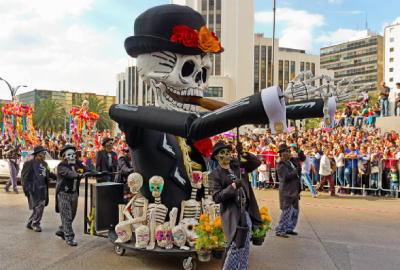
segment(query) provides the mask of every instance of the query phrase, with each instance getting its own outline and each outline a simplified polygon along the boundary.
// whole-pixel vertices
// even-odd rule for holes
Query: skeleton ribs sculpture
[[[207,215],[210,220],[214,220],[216,216],[220,216],[220,208],[219,204],[214,204],[216,203],[212,200],[212,196],[209,193],[209,181],[208,177],[209,171],[205,172],[203,172],[203,183],[202,181],[204,188],[204,198],[202,198],[202,213],[206,215]]]
[[[199,220],[201,212],[201,208],[200,204],[196,199],[197,194],[197,190],[201,188],[203,179],[203,175],[202,172],[198,171],[193,171],[191,174],[191,182],[192,188],[191,199],[186,201],[182,201],[181,208],[180,217],[180,221],[185,218],[193,218],[197,220]]]

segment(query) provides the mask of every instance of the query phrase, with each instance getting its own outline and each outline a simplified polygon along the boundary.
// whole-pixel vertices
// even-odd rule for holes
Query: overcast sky
[[[0,77],[5,79],[13,86],[26,84],[27,88],[19,89],[18,94],[35,89],[60,90],[115,95],[116,81],[116,74],[124,71],[131,59],[126,53],[123,45],[126,37],[133,35],[134,20],[140,13],[153,6],[170,3],[169,0],[20,0],[0,0]],[[277,0],[276,29],[276,38],[280,38],[280,46],[307,50],[308,53],[319,54],[319,48],[345,41],[359,30],[364,30],[367,19],[368,28],[382,35],[384,27],[400,20],[400,1],[394,0],[321,0],[285,1]],[[255,0],[255,33],[265,33],[266,37],[272,37],[272,0]],[[6,84],[0,80],[0,99],[10,99],[11,95]]]

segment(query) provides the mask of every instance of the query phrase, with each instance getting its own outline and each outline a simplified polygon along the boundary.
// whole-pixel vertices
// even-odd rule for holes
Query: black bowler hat
[[[43,151],[47,151],[46,150],[42,145],[37,145],[39,146],[34,147],[32,155],[35,155]]]
[[[282,144],[280,144],[278,148],[278,153],[279,153],[285,150],[290,149],[290,146],[288,146],[284,143]]]
[[[216,155],[217,155],[220,150],[224,149],[228,149],[232,151],[232,147],[231,145],[227,145],[223,142],[225,141],[218,141],[213,147],[213,151],[211,155],[211,159],[213,160],[217,160],[213,157]]]
[[[107,137],[105,137],[102,142],[102,146],[104,146],[108,141],[112,141],[114,139]]]
[[[134,36],[128,37],[125,41],[125,47],[126,51],[130,56],[135,57],[141,54],[162,51],[169,51],[186,55],[199,55],[205,53],[204,51],[197,47],[189,47],[177,42],[171,41],[171,37],[174,35],[173,30],[175,26],[186,26],[192,30],[200,31],[201,27],[206,26],[206,24],[202,15],[188,6],[177,5],[173,4],[167,4],[154,7],[147,10],[136,18],[134,26]],[[219,52],[223,51],[222,46]]]
[[[63,157],[65,152],[70,149],[74,150],[75,151],[76,151],[76,147],[70,144],[67,144],[63,146],[60,152],[60,156]]]

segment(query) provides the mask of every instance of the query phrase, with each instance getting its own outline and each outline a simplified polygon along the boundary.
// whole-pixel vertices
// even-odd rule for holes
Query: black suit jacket
[[[108,172],[117,172],[117,166],[118,162],[117,158],[117,154],[113,151],[108,152],[104,149],[99,151],[98,151],[96,155],[96,171],[101,172],[107,171]],[[114,176],[108,175],[104,175],[100,177],[100,178],[102,182],[108,181],[112,181],[114,180]],[[111,153],[112,157],[112,166],[109,166],[108,157],[108,153]]]

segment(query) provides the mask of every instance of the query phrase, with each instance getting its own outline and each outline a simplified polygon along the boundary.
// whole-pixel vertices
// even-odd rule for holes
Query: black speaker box
[[[97,233],[107,232],[110,228],[115,226],[119,221],[119,210],[118,205],[123,203],[124,194],[123,193],[123,184],[121,183],[105,182],[107,183],[99,183],[91,185],[91,204],[94,209],[94,228]]]

